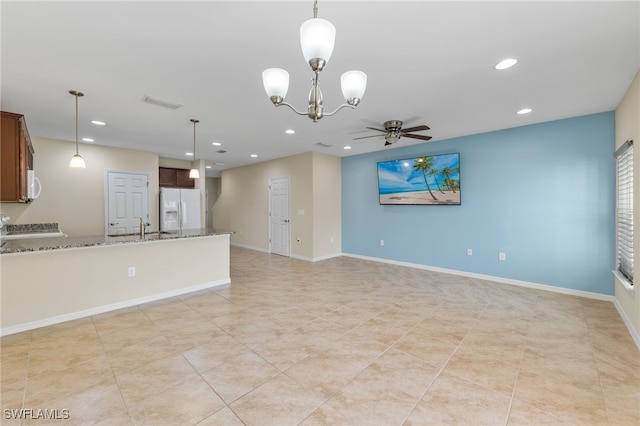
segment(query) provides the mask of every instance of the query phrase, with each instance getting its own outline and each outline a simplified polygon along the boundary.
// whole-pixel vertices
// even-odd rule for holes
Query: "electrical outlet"
[[[471,248],[468,248],[467,251],[467,256],[472,256],[473,252]]]
[[[381,239],[379,243],[381,245],[379,246],[384,246],[385,243],[384,240]]]
[[[136,274],[136,268],[134,267],[129,267],[128,270],[128,277],[134,277]]]
[[[501,261],[505,261],[506,259],[506,253],[502,252],[500,252],[499,255],[499,260]]]

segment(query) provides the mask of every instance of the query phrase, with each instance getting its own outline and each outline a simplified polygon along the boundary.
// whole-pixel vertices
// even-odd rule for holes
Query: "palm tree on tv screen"
[[[434,164],[433,157],[429,156],[420,157],[415,160],[413,168],[415,172],[419,170],[422,172],[423,176],[427,189],[433,200],[437,200],[437,199],[432,192],[427,178],[427,174]]]
[[[438,181],[438,175],[440,172],[435,168],[431,168],[428,173],[435,181],[439,191],[444,194],[444,192],[441,187]]]
[[[455,180],[450,178],[450,177],[455,171],[456,170],[449,167],[444,167],[440,172],[441,175],[445,178],[444,181],[445,186],[449,187],[449,188],[453,193],[457,192],[455,190],[455,186],[454,184]]]

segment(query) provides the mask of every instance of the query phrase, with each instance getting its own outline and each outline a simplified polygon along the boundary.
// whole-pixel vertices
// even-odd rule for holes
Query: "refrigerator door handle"
[[[180,218],[181,228],[185,225],[186,221],[186,204],[184,201],[180,201]]]

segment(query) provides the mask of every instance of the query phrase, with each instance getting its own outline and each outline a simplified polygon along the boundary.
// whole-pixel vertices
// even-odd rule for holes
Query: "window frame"
[[[615,261],[614,276],[629,290],[634,290],[634,278],[633,274],[634,264],[634,226],[633,221],[634,217],[633,200],[634,193],[633,180],[634,169],[633,164],[633,140],[628,140],[614,152],[616,177],[615,190]]]

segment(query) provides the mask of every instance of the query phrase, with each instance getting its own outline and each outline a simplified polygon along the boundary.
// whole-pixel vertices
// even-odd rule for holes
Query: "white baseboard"
[[[269,250],[267,249],[262,248],[248,245],[236,243],[231,242],[230,245],[233,246],[241,248],[243,248],[258,251],[266,253],[269,253]]]
[[[379,258],[346,253],[343,253],[344,256],[385,263],[444,273],[478,279],[524,287],[587,298],[612,302],[615,300],[615,296],[578,290],[570,289],[543,284],[524,281],[488,275],[424,265]]]
[[[295,259],[312,262],[315,262],[325,260],[332,258],[339,257],[343,255],[342,253],[333,254],[319,257],[309,258],[311,257],[302,256],[294,254],[290,254],[289,257]],[[243,244],[235,243],[230,243],[231,246],[253,250],[266,253],[271,253],[268,249],[261,248]]]
[[[116,303],[53,317],[12,326],[5,327],[0,329],[0,336],[4,336],[31,330],[39,328],[99,314],[155,301],[185,294],[205,289],[226,285],[231,283],[230,277],[216,281],[204,283],[167,292],[162,293]]]
[[[614,305],[630,333],[639,350],[640,350],[640,336],[633,327],[631,322],[617,299],[614,298]]]
[[[615,296],[570,289],[542,284],[480,274],[423,265],[397,261],[380,258],[343,253],[343,256],[409,267],[474,278],[495,282],[547,291],[557,293],[604,301],[608,301],[613,303],[627,328],[638,349],[640,350],[640,336],[623,310]]]
[[[312,262],[316,262],[326,260],[333,258],[342,256],[342,253],[338,253],[336,254],[328,255],[324,256],[311,258],[297,255],[290,255],[291,258]]]

